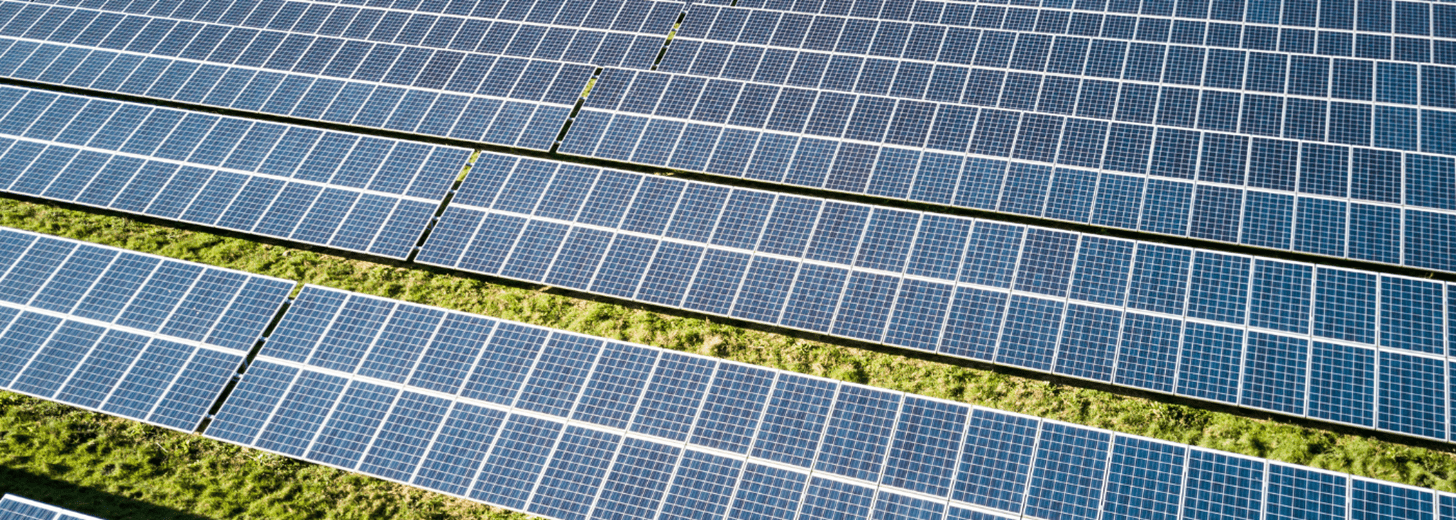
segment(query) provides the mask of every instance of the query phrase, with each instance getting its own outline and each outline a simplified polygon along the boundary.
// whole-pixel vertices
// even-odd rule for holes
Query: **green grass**
[[[1236,415],[1008,374],[987,369],[814,340],[578,298],[433,270],[398,267],[31,203],[0,198],[0,224],[176,258],[546,326],[1042,416],[1065,421],[1453,492],[1456,463],[1451,453],[1241,415]],[[405,518],[409,519],[506,518],[518,515],[424,491],[0,391],[0,492],[12,492],[115,520],[130,518]]]

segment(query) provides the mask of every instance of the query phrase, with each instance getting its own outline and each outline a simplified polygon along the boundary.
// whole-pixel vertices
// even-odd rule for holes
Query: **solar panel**
[[[1456,78],[1456,32],[1430,23],[1456,14],[1446,5],[1362,5],[1357,30],[1353,4],[1342,3],[1323,14],[1316,31],[1313,15],[1280,20],[1278,4],[1267,10],[1205,2],[1114,5],[1053,0],[1007,6],[961,2],[751,2],[700,2],[689,7],[657,70],[606,69],[560,147],[566,153],[875,196],[990,210],[1148,232],[1451,271],[1449,226],[1456,193],[1448,179],[1456,149],[1445,143],[1456,102],[1446,85]],[[1392,35],[1392,17],[1405,23]]]
[[[425,263],[832,335],[1224,403],[1445,440],[1444,355],[1447,341],[1445,283],[1081,234],[1035,227],[890,209],[494,154],[483,153],[417,258]]]
[[[1429,518],[1436,504],[1430,491],[929,398],[476,316],[314,286],[305,286],[205,433],[211,437],[550,518],[804,518],[901,519],[1254,517],[1262,513],[1272,518]],[[439,380],[415,377],[443,355],[455,359],[461,376],[442,386]],[[368,366],[397,366],[405,376],[374,377]],[[475,322],[474,333],[452,338],[444,329]],[[363,308],[387,318],[365,323],[356,317]],[[399,344],[418,346],[400,357]]]
[[[13,494],[5,494],[0,500],[0,519],[7,520],[101,520],[95,517],[84,515],[50,505],[30,500]]]
[[[650,69],[683,5],[677,2],[554,2],[535,10],[531,4],[411,5],[358,7],[275,1],[261,7],[248,2],[154,6],[62,2],[52,5],[9,2],[0,5],[0,73],[13,78],[211,106],[542,150],[550,149],[598,65]]]
[[[0,87],[6,106],[0,119],[0,185],[8,192],[256,234],[401,259],[408,257],[471,155],[471,150],[422,144],[129,103],[15,87]]]
[[[0,285],[5,286],[0,302],[0,388],[186,432],[194,431],[242,364],[293,288],[292,282],[26,232],[0,228]]]

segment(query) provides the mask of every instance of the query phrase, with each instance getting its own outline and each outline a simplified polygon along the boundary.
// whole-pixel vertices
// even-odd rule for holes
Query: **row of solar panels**
[[[545,150],[550,147],[593,72],[593,66],[548,61],[424,49],[411,53],[401,52],[400,47],[366,42],[344,49],[335,43],[319,42],[324,49],[312,60],[274,58],[284,37],[264,38],[251,29],[213,26],[243,32],[242,42],[228,42],[215,33],[208,44],[199,43],[200,31],[187,32],[167,49],[161,35],[135,49],[130,35],[117,45],[132,50],[112,51],[103,43],[83,39],[79,29],[31,26],[11,29],[40,39],[0,38],[0,71],[13,78],[298,118]],[[93,11],[7,1],[0,6],[14,12],[20,5],[91,14],[89,25],[101,25],[97,32],[104,36],[114,32],[118,21]],[[198,59],[174,57],[195,43],[210,53]],[[640,53],[650,62],[660,50],[660,42]],[[45,21],[11,18],[6,28]],[[263,62],[248,63],[249,49]],[[154,24],[138,22],[132,31]],[[65,44],[46,43],[44,37]]]
[[[1316,55],[1351,58],[1369,64],[1368,60],[1392,60],[1391,36],[1254,26],[1248,25],[1177,21],[1156,17],[1132,17],[980,5],[973,11],[963,9],[924,12],[924,16],[911,21],[882,21],[825,14],[813,15],[754,8],[697,6],[691,9],[678,34],[684,37],[780,48],[967,64],[986,60],[988,52],[1002,61],[1010,54],[1013,40],[1019,56],[1037,48],[1044,54],[1056,34],[1075,37],[1056,37],[1059,46],[1071,41],[1086,44],[1087,38],[1104,38],[1093,46],[1107,46],[1108,41],[1120,42],[1125,49],[1129,42],[1145,42],[1147,48],[1160,48],[1165,44],[1276,52],[1286,55]],[[1427,37],[1402,37],[1395,39],[1394,61],[1431,62],[1456,65],[1456,25],[1442,18],[1433,38]],[[1437,6],[1444,16],[1456,16],[1456,7]],[[976,42],[983,29],[989,40],[982,40],[980,51]],[[1117,70],[1112,68],[1110,77],[1118,77]],[[1017,58],[1013,63],[1024,64],[1026,60]]]
[[[100,520],[100,519],[66,510],[50,505],[30,500],[16,495],[6,494],[0,498],[0,520]]]
[[[1047,91],[1076,99],[1076,77],[1088,77],[1088,87],[1110,92],[1120,89],[1145,95],[1161,82],[1171,86],[1166,92],[1187,94],[1201,86],[1225,95],[1230,91],[1247,91],[1268,103],[1288,98],[1292,107],[1302,107],[1330,97],[1347,101],[1333,106],[1368,111],[1372,98],[1382,103],[1452,109],[1456,103],[1448,87],[1453,68],[1260,52],[1235,51],[1075,37],[1058,37],[930,26],[910,34],[914,39],[894,45],[884,53],[906,56],[862,56],[864,52],[798,50],[798,43],[784,46],[734,43],[735,31],[719,37],[727,42],[714,41],[716,26],[702,37],[677,36],[666,54],[659,70],[807,88],[875,94],[901,98],[995,106],[1002,75],[1011,72],[1006,91],[1018,96],[1005,99],[1025,110],[1068,113],[1072,107],[1048,102],[1038,105],[1034,94],[1043,81]],[[1119,111],[1116,119],[1147,123],[1152,121],[1151,107]],[[1323,142],[1325,132],[1302,129],[1288,131],[1288,136]],[[1362,141],[1331,131],[1328,141],[1370,145],[1369,137]],[[1278,127],[1249,126],[1243,132],[1279,136]],[[1159,122],[1176,126],[1194,126],[1167,116]],[[1088,117],[1114,118],[1111,112],[1087,112]],[[963,96],[960,91],[968,76],[972,89]],[[1205,121],[1213,129],[1225,130]]]
[[[492,57],[473,59],[459,53],[444,53],[432,58],[429,51],[401,54],[399,48],[383,47],[370,51],[371,44],[360,40],[341,49],[344,39],[315,40],[310,35],[293,38],[254,36],[254,30],[236,27],[230,31],[246,31],[246,38],[229,44],[224,26],[210,36],[196,27],[189,29],[170,20],[138,17],[139,22],[127,24],[97,16],[97,12],[30,4],[0,29],[0,34],[85,47],[92,46],[223,63],[297,72],[320,72],[328,76],[368,80],[469,93],[479,85],[481,94],[539,101],[559,66],[542,62],[526,66],[519,60],[508,60],[505,73],[491,67]],[[956,44],[941,51],[949,62],[1006,67],[1004,60],[1013,59],[1015,69],[1081,74],[1084,62],[1110,70],[1113,78],[1122,75],[1123,54],[1130,48],[1123,42],[1108,39],[1095,41],[1089,56],[1088,41],[1078,38],[1021,43],[1014,33],[996,33],[1005,37],[993,38],[991,32],[982,40],[980,32],[947,35],[943,28],[915,32],[928,41],[912,42],[911,49],[923,48],[932,54],[921,58],[934,60],[942,36]],[[931,80],[930,64],[902,63],[904,70],[897,74],[895,61],[869,60],[859,86],[854,86],[862,59],[840,56],[830,62],[828,55],[807,54],[796,60],[793,52],[779,52],[763,58],[763,66],[756,65],[764,50],[758,47],[735,48],[737,75],[779,84],[787,79],[791,85],[832,89],[856,88],[862,92],[883,94],[893,79],[897,79],[896,96],[921,97],[914,85]],[[1415,103],[1419,91],[1424,105],[1450,108],[1456,105],[1449,89],[1441,87],[1450,81],[1452,68],[1427,66],[1422,68],[1423,88],[1415,88],[1416,68],[1383,64],[1378,75],[1370,62],[1350,62],[1348,66],[1336,67],[1334,82],[1346,97],[1357,97],[1378,81],[1381,101]],[[1326,107],[1323,103],[1304,100],[1290,100],[1288,137],[1325,141],[1324,118],[1313,118],[1314,113],[1328,110],[1354,116],[1337,118],[1341,124],[1333,125],[1328,137],[1333,142],[1370,144],[1370,106],[1346,103]],[[1276,54],[1254,54],[1249,57],[1249,85],[1243,85],[1244,55],[1216,50],[1209,58],[1208,86],[1266,92],[1283,92],[1287,56]],[[1296,59],[1289,85],[1290,93],[1324,96],[1329,91],[1330,61],[1324,58]],[[692,61],[700,42],[682,41],[671,50],[663,68],[676,72],[692,69],[716,75],[714,68],[721,69],[731,46],[716,45],[703,61],[716,65],[694,65]],[[1157,81],[1162,74],[1163,51],[1161,46],[1133,46],[1126,74],[1129,79]],[[1168,58],[1170,82],[1198,84],[1203,62],[1203,50],[1193,47],[1180,47]],[[586,79],[570,67],[554,85],[544,101],[569,105]],[[716,8],[699,7],[682,31],[685,38],[710,35],[707,24],[713,22]],[[1415,132],[1407,138],[1400,131],[1378,131],[1377,146],[1415,146]],[[1264,96],[1248,103],[1252,115],[1266,116],[1269,111],[1283,112],[1283,101]],[[950,67],[938,73],[936,89],[943,98],[945,89],[960,86],[944,84],[947,79],[966,81],[965,68]],[[58,30],[59,25],[76,17],[84,18],[72,25],[105,24],[90,39],[80,30]],[[995,70],[972,69],[972,92],[987,92],[987,74],[1002,74]],[[1118,119],[1138,121],[1143,111],[1151,123],[1153,109],[1120,109]],[[1276,122],[1283,118],[1275,114],[1276,127],[1271,131],[1267,124],[1249,126],[1242,131],[1263,135],[1280,135]],[[1036,90],[1040,75],[1019,75],[1017,88]],[[1063,97],[1077,98],[1074,81],[1070,93],[1065,85],[1047,89]],[[721,31],[734,36],[748,16],[720,16],[737,22],[734,29]],[[656,57],[658,46],[646,45],[638,55],[650,61]],[[1205,117],[1200,126],[1222,130],[1224,125],[1216,118]],[[1446,144],[1433,136],[1423,150],[1436,151]],[[1128,84],[1142,99],[1148,96],[1143,91],[1156,85]],[[1227,111],[1230,100],[1221,98],[1206,103]],[[526,68],[522,87],[510,88],[522,67]],[[1439,128],[1442,112],[1430,112],[1431,128]],[[1364,113],[1365,132],[1345,129],[1360,126],[1353,118]],[[164,62],[153,60],[154,73],[169,66]],[[615,61],[591,60],[593,65],[616,66]],[[955,51],[955,45],[969,45],[974,52]],[[539,44],[529,42],[521,46],[533,51]],[[798,47],[797,42],[777,42],[780,46]],[[778,13],[756,11],[774,17],[768,23],[775,23]],[[1109,76],[1097,71],[1087,70],[1089,76]],[[979,96],[965,101],[986,104]],[[1115,95],[1116,84],[1103,82],[1112,87],[1107,93]],[[1393,112],[1382,120],[1406,115]],[[905,38],[909,29],[893,32]],[[1064,80],[1068,78],[1052,76],[1049,80]],[[838,24],[814,24],[838,28]],[[899,50],[904,44],[889,45]],[[461,73],[451,77],[458,66]],[[1196,92],[1191,106],[1197,105]],[[1180,112],[1176,106],[1167,112]],[[147,90],[143,85],[132,90]],[[220,52],[225,56],[209,57]],[[275,106],[269,112],[282,110]],[[976,41],[983,40],[978,50]]]
[[[984,209],[1113,227],[1441,270],[1454,270],[1452,158],[1136,124],[1000,109],[987,109],[716,80],[610,69],[604,73],[561,147],[567,153],[834,190]],[[550,149],[590,71],[566,68],[548,90],[560,92],[559,104],[541,104],[296,75],[65,45],[6,39],[14,44],[0,58],[0,72],[12,77],[219,106],[540,149]],[[1449,146],[1443,112],[1427,110],[1431,116],[1389,114],[1376,118],[1365,106],[1365,143],[1379,136],[1394,148],[1415,148],[1422,138],[1439,147]],[[498,94],[538,100],[549,83],[536,77],[557,67],[529,65],[524,60],[490,57],[497,62],[483,81],[500,86]],[[918,75],[953,79],[957,91],[1009,92],[1040,84],[1041,76],[994,72],[995,86],[966,79],[979,69],[939,66]],[[1413,66],[1389,64],[1393,68],[1364,82],[1380,91],[1420,93],[1429,101],[1450,94],[1437,81],[1445,68],[1426,67],[1427,87],[1386,88],[1384,82],[1419,77]],[[41,28],[40,20],[64,19],[31,5],[4,26],[20,35],[75,42],[76,33]],[[1100,89],[1112,97],[1080,101],[1114,119],[1118,93],[1090,79],[1080,83],[1083,94]],[[1242,111],[1214,103],[1203,112],[1225,116]],[[1359,126],[1339,116],[1332,127],[1346,133]],[[134,27],[173,27],[166,19],[156,18]],[[1069,100],[1065,92],[1041,86],[1049,99]],[[1332,71],[1333,84],[1363,84]],[[1246,121],[1278,124],[1283,118],[1249,116]],[[330,63],[353,63],[343,54],[327,53]],[[1002,94],[991,105],[1011,103],[1020,95]],[[697,44],[684,37],[676,47],[686,49]],[[1415,110],[1381,104],[1380,111]],[[1329,115],[1296,120],[1323,123]],[[401,57],[394,67],[413,67]],[[169,54],[144,44],[152,54]]]
[[[1176,28],[1208,23],[1215,27],[1230,26],[1227,30],[1237,33],[1238,27],[1260,31],[1275,29],[1306,31],[1312,41],[1317,27],[1320,35],[1358,31],[1367,36],[1382,34],[1452,37],[1456,32],[1450,21],[1456,12],[1449,5],[1427,2],[1376,0],[1328,0],[1321,2],[1266,0],[1044,0],[950,2],[915,0],[744,0],[738,1],[714,0],[705,4],[727,5],[806,14],[819,14],[872,19],[965,25],[983,21],[997,21],[1017,30],[1035,30],[1046,17],[1099,19],[1103,16],[1117,24],[1136,25],[1132,20],[1151,18],[1164,19]]]
[[[523,27],[581,28],[624,33],[666,36],[679,16],[683,3],[671,0],[619,0],[602,2],[591,0],[537,0],[431,1],[371,2],[366,6],[359,2],[336,3],[276,0],[263,2],[192,0],[173,3],[162,3],[151,0],[104,2],[76,0],[51,0],[39,3],[92,8],[184,20],[334,36],[472,51],[485,40],[508,39],[491,44],[490,48],[506,48],[511,34]],[[29,16],[64,16],[40,9]],[[500,20],[512,24],[496,26],[489,20]]]
[[[653,165],[798,186],[1025,215],[1153,233],[1447,271],[1456,270],[1452,252],[1456,216],[1446,209],[1430,210],[1408,204],[1415,202],[1448,207],[1454,158],[1366,150],[1284,142],[1163,129],[1154,134],[1114,124],[1040,117],[1021,119],[1016,114],[993,110],[967,110],[933,119],[931,113],[902,105],[892,120],[869,103],[859,103],[858,113],[838,124],[857,130],[880,130],[903,121],[919,140],[942,135],[978,146],[999,146],[1010,156],[1013,144],[1029,150],[1060,150],[1072,156],[1085,151],[1096,152],[1090,168],[1058,166],[903,147],[879,145],[657,117],[582,109],[560,148],[562,153]],[[1122,156],[1136,173],[1120,173],[1103,162],[1104,140],[1108,154]],[[1401,205],[1402,177],[1430,183],[1409,185],[1414,196]],[[1197,176],[1238,183],[1194,180],[1194,164],[1211,168]],[[1335,195],[1292,192],[1301,177],[1310,191],[1326,191]],[[715,99],[704,99],[700,106],[718,106]],[[1270,186],[1290,187],[1290,192],[1271,191]],[[943,127],[931,133],[932,121]],[[1389,204],[1368,199],[1397,200]],[[849,112],[849,102],[837,106]]]
[[[486,153],[477,163],[419,256],[421,262],[800,329],[1158,391],[1446,440],[1446,287],[1432,282],[935,215],[884,209]],[[0,94],[12,108],[0,120],[0,162],[7,191],[407,259],[468,155],[467,151],[7,87]],[[1266,353],[1280,362],[1256,366]]]
[[[419,262],[798,329],[1233,404],[1440,439],[1446,439],[1446,287],[1437,282],[1123,240],[986,221],[881,208],[484,153],[417,258]]]
[[[1298,517],[1378,519],[1452,517],[1456,499],[1430,491],[769,369],[611,341],[308,285],[292,304],[204,433],[211,437],[553,518],[970,518],[1042,518],[1083,519],[1160,514],[1189,517],[1286,513]],[[169,305],[147,289],[187,279],[119,267],[77,289],[72,267],[56,270],[26,304],[3,304],[24,314],[0,335],[0,352],[27,357],[21,376],[57,387],[87,386],[92,394],[126,396],[169,385],[203,403],[198,419],[239,368],[242,353],[213,367],[218,377],[198,377],[181,355],[155,356],[183,345],[108,341],[129,334],[133,307],[151,309],[156,323],[171,323],[186,313],[218,309],[227,319],[240,304],[217,306],[176,290]],[[237,334],[248,344],[273,317],[292,283],[8,230],[4,242],[28,252],[8,257],[2,287],[22,287],[15,274],[41,265],[31,252],[43,246],[96,255],[245,281],[273,291],[250,304],[257,318]],[[66,321],[69,332],[22,336],[26,322],[48,317]],[[114,322],[94,318],[97,297],[130,300]],[[55,287],[67,287],[79,304],[56,312],[34,307],[36,301],[59,301]],[[99,408],[174,428],[165,419]],[[18,391],[71,403],[69,399],[19,386]],[[100,329],[84,336],[80,324]]]
[[[6,107],[0,118],[0,189],[16,193],[264,235],[403,259],[409,255],[470,156],[470,150],[435,146],[228,117],[11,87],[0,87],[0,104]]]
[[[44,39],[59,28],[58,41],[74,37],[76,43],[218,62],[248,64],[272,69],[295,70],[347,77],[349,73],[328,62],[336,56],[375,62],[382,51],[403,55],[408,62],[429,62],[428,48],[457,51],[441,54],[459,60],[474,53],[592,64],[648,68],[683,7],[680,2],[636,0],[629,2],[575,2],[563,9],[562,2],[524,3],[530,14],[520,12],[519,1],[497,17],[485,12],[467,18],[302,2],[210,2],[198,12],[202,2],[157,4],[143,0],[134,5],[87,2],[54,2],[61,5],[79,5],[90,9],[52,8],[41,2],[0,17],[11,21],[0,28],[1,35]],[[379,74],[366,68],[357,74]],[[99,15],[95,8],[116,13]],[[429,76],[440,81],[438,72]],[[388,45],[371,46],[370,41]]]

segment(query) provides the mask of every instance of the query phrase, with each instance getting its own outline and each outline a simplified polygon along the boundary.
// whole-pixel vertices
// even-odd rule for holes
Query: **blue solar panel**
[[[419,256],[426,263],[534,281],[539,278],[508,270],[513,265],[547,265],[524,236],[549,224],[562,236],[592,235],[590,252],[565,244],[542,272],[573,272],[569,286],[603,294],[873,342],[1337,422],[1374,425],[1356,410],[1375,410],[1377,392],[1330,386],[1329,356],[1316,360],[1310,344],[1323,343],[1441,354],[1446,333],[1439,324],[1445,313],[1441,284],[1421,280],[961,218],[899,212],[738,188],[725,191],[693,182],[484,153],[479,161],[501,166],[468,178]],[[506,211],[500,198],[517,192],[500,186],[587,185],[596,184],[582,210],[545,217],[537,203]],[[592,201],[602,185],[642,186],[634,192],[618,190],[617,216],[598,217]],[[1444,439],[1438,428],[1405,429],[1406,433]],[[528,189],[520,194],[535,202],[541,196]],[[490,222],[511,223],[499,231]]]
[[[1178,502],[1182,493],[1183,473],[1185,467],[1186,449],[1182,447],[1121,436],[1117,436],[1114,441],[1108,472],[1103,518],[1114,519],[1142,518],[1158,520],[1179,518]]]
[[[629,438],[624,443],[596,504],[597,516],[612,518],[640,518],[647,517],[658,511],[682,450],[673,446]]]
[[[1195,449],[1190,451],[1187,471],[1183,518],[1251,517],[1258,514],[1265,499],[1263,494],[1264,470],[1266,463],[1257,460]]]
[[[1284,519],[1301,518],[1315,520],[1338,519],[1346,518],[1347,477],[1279,464],[1271,464],[1267,487],[1269,498],[1266,517]]]
[[[357,382],[352,384],[339,399],[333,414],[320,431],[309,450],[308,456],[335,466],[352,468],[358,465],[365,450],[376,436],[386,414],[400,393],[397,389],[367,383]]]
[[[1189,323],[1185,331],[1177,393],[1182,395],[1227,403],[1237,403],[1239,394],[1239,373],[1244,351],[1244,331],[1236,329],[1199,323]],[[1312,383],[1311,392],[1315,389]]]
[[[1275,336],[1257,332],[1250,332],[1246,346],[1246,364],[1241,403],[1248,406],[1294,414],[1303,413],[1306,390],[1298,382],[1306,380],[1308,369],[1308,340]]]
[[[5,229],[0,231],[4,251],[3,280],[7,288],[0,306],[0,388],[189,432],[195,430],[284,302],[293,286],[291,282],[97,246],[74,240],[55,238]]]
[[[751,456],[807,468],[811,466],[830,412],[830,404],[834,391],[834,385],[819,380],[784,374],[779,376],[772,396],[763,415],[763,425],[760,429]]]
[[[1350,519],[1355,520],[1379,520],[1397,518],[1407,518],[1419,520],[1430,520],[1434,514],[1433,493],[1431,491],[1379,482],[1355,479],[1350,490]]]
[[[900,396],[886,392],[843,386],[826,429],[815,469],[872,482],[877,480],[883,465],[882,461],[890,440],[893,424],[900,408]]]
[[[623,429],[628,425],[655,363],[657,352],[630,345],[613,343],[606,347],[602,353],[591,379],[587,384],[572,414],[572,418],[614,428]]]
[[[934,496],[946,496],[952,483],[968,411],[967,407],[948,405],[916,398],[907,398],[902,406],[901,415],[887,459],[881,483]]]
[[[1026,499],[1026,514],[1051,520],[1096,518],[1100,506],[1102,485],[1107,469],[1107,454],[1110,442],[1110,434],[1053,423],[1043,423],[1036,449],[1036,458]]]
[[[722,366],[715,375],[713,384],[705,399],[690,440],[691,444],[727,451],[742,453],[747,452],[769,393],[775,376],[769,371],[736,366]]]
[[[535,491],[528,511],[545,516],[567,519],[585,519],[591,501],[600,485],[620,440],[616,435],[568,426],[557,447],[557,455],[543,475]]]
[[[445,422],[441,424],[434,440],[428,448],[428,452],[415,471],[410,482],[416,485],[457,496],[465,496],[478,474],[477,470],[483,462],[506,417],[506,413],[465,403],[456,403]]]
[[[672,487],[665,499],[659,518],[665,519],[687,519],[720,517],[726,512],[743,465],[741,461],[689,450],[685,452],[676,473]]]
[[[11,166],[0,180],[11,193],[69,202],[402,259],[408,257],[470,155],[468,150],[316,130],[301,127],[161,108],[7,86],[0,96],[16,98],[16,107],[0,119],[7,124],[0,134],[0,162]],[[23,265],[10,291],[28,291],[38,282]],[[55,130],[37,135],[47,125]]]
[[[99,520],[98,518],[78,513],[11,494],[5,494],[0,500],[0,518],[7,520]]]
[[[1440,438],[1447,425],[1445,398],[1442,391],[1445,386],[1445,364],[1440,360],[1382,350],[1379,354],[1379,409],[1377,427],[1399,432]]]
[[[681,441],[686,440],[691,422],[696,416],[714,368],[712,364],[700,359],[665,352],[659,359],[657,367],[633,419],[632,430]]]

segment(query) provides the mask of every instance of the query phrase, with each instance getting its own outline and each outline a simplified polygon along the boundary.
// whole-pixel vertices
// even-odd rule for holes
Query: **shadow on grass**
[[[0,467],[0,494],[12,494],[77,512],[98,517],[107,520],[207,520],[203,517],[94,489],[88,488],[15,469]]]

